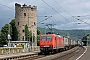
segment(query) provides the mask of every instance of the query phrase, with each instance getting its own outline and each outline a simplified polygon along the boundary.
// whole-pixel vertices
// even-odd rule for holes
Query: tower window
[[[24,13],[24,16],[26,16],[26,13]]]
[[[18,21],[18,25],[19,27],[19,23]]]
[[[23,41],[24,39],[24,35],[22,39]]]
[[[31,8],[31,11],[33,11],[33,8]]]
[[[24,32],[24,30],[21,31]]]
[[[35,25],[36,25],[35,21],[34,24]]]

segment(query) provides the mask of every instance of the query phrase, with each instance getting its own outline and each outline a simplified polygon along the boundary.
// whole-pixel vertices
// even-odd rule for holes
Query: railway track
[[[74,56],[78,53],[82,52],[84,49],[85,48],[80,47],[76,47],[74,48],[73,48],[69,50],[61,52],[56,54],[50,55],[40,55],[30,56],[18,59],[19,60],[70,60],[68,59]]]
[[[16,59],[19,60],[33,60],[41,58],[52,55],[50,54],[43,54],[45,55],[38,53],[38,55],[30,56],[29,56],[22,58]]]
[[[72,58],[76,55],[84,51],[84,48],[82,47],[80,47],[75,50],[71,52],[69,51],[67,55],[67,53],[64,55],[55,59],[56,60],[70,60],[70,58]],[[53,60],[53,59],[52,58],[52,60]]]
[[[40,58],[45,57],[45,55],[38,55],[34,56],[30,56],[18,59],[19,60],[32,60]]]
[[[83,50],[85,50],[81,47],[77,47],[73,48],[69,50],[62,52],[52,55],[41,58],[35,60],[69,60],[69,58],[70,58],[77,54],[78,53],[79,53]]]

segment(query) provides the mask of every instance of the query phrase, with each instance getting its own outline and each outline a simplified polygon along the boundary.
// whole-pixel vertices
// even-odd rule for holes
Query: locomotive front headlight
[[[43,50],[43,48],[40,48],[40,50]]]
[[[49,46],[43,46],[46,47],[51,47]]]

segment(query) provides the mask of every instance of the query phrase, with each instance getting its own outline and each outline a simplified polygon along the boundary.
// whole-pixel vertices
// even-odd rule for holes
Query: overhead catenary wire
[[[0,3],[0,5],[1,5],[12,10],[16,10],[12,8]],[[46,16],[43,17],[47,17],[47,18],[37,23],[38,24],[46,20],[51,17],[53,16],[50,16],[48,17]],[[42,17],[41,15],[40,17]]]
[[[54,0],[59,6],[60,7],[69,15],[73,18],[73,16],[64,9],[56,0]],[[73,20],[75,23],[74,19]]]
[[[87,22],[89,19],[85,22],[77,18],[76,18],[66,11],[56,0],[54,0],[62,9],[72,17],[78,20],[87,24],[90,24],[88,23]],[[79,17],[83,17],[90,16],[90,15],[85,15],[81,16],[76,16]],[[75,23],[74,19],[73,20]]]
[[[12,8],[0,3],[1,6],[3,6],[12,10],[16,10]],[[49,17],[44,20],[37,23],[39,23],[44,21],[51,17]],[[56,11],[60,15],[59,13]],[[61,15],[64,18],[63,16]],[[65,19],[67,20],[66,18]],[[53,8],[52,8],[53,9]],[[41,17],[42,17],[42,16]],[[46,17],[46,16],[45,16]],[[53,19],[52,20],[53,20]],[[54,22],[54,21],[53,22]]]
[[[60,22],[57,22],[57,21],[54,17],[54,15],[51,19],[52,23],[52,24],[58,25],[56,24],[58,23],[60,26]],[[42,23],[47,24],[51,23],[51,22],[46,23],[42,22]],[[42,12],[45,13],[46,16],[48,14],[46,12]],[[62,21],[61,24],[64,24]]]
[[[90,15],[84,15],[80,16],[72,16],[76,19],[75,17],[85,17],[90,16]],[[87,18],[86,24],[87,22],[90,18],[88,20]]]
[[[0,5],[1,5],[12,10],[16,10],[12,8],[0,3]],[[49,17],[43,20],[43,21],[37,22],[40,23],[44,21],[53,16],[49,16]],[[46,17],[48,16],[43,16]],[[42,17],[41,15],[40,17]]]
[[[73,17],[85,17],[90,16],[90,15],[83,15],[79,16],[80,15],[76,16]]]
[[[46,25],[44,27],[44,29],[47,24],[52,24],[53,26],[57,24],[55,24],[56,19],[54,19],[53,15],[51,19],[50,17],[51,20],[49,20],[49,22],[45,23],[47,22],[44,23],[45,20],[46,22],[46,19],[45,19],[41,21],[39,21],[40,23]],[[42,12],[46,15],[49,15],[45,12]],[[50,14],[49,16],[51,16]],[[52,21],[51,23],[50,21],[51,21]],[[58,23],[59,23],[59,22],[58,21]]]
[[[16,10],[12,8],[0,3],[0,5],[1,5],[8,8],[12,10]]]
[[[87,23],[90,18],[86,21]]]
[[[54,10],[57,14],[58,12],[58,15],[62,16],[65,20],[69,22],[69,20],[63,16],[57,11],[47,3],[46,2],[42,0],[43,2],[51,8],[53,9],[51,10]]]
[[[38,24],[50,18],[51,17],[53,16],[50,16],[45,19],[37,23]]]
[[[49,7],[51,7],[54,11],[57,12],[60,16],[62,16],[64,19],[68,21],[68,19],[66,19],[65,17],[60,14],[60,13],[58,13],[58,11],[57,11],[48,4]],[[16,10],[10,7],[7,6],[5,5],[0,3],[0,5],[5,7],[11,9],[11,10]],[[87,23],[87,21],[84,21],[79,19],[79,21],[84,22],[84,23],[89,24],[89,23]],[[90,16],[90,15],[83,15],[83,16],[80,16],[80,17],[83,17],[83,16]],[[72,16],[74,18],[78,20],[78,18],[74,17],[74,16]],[[69,15],[71,14],[68,13]],[[43,0],[42,0],[43,1]],[[78,17],[79,17],[79,16]]]
[[[56,20],[57,19],[52,18],[54,17],[52,16],[51,20],[54,20],[52,21],[53,23],[51,24],[54,24]],[[46,15],[48,14],[44,12]],[[50,22],[49,21],[49,23],[50,23]]]
[[[90,25],[89,23],[85,22],[84,21],[73,16],[75,19],[85,23],[89,25]]]

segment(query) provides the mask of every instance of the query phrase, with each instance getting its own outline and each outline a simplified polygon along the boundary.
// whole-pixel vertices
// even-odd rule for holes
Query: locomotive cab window
[[[47,36],[47,40],[52,40],[52,36]]]
[[[42,40],[52,40],[52,36],[42,36]]]
[[[46,40],[46,36],[42,36],[42,40]]]

